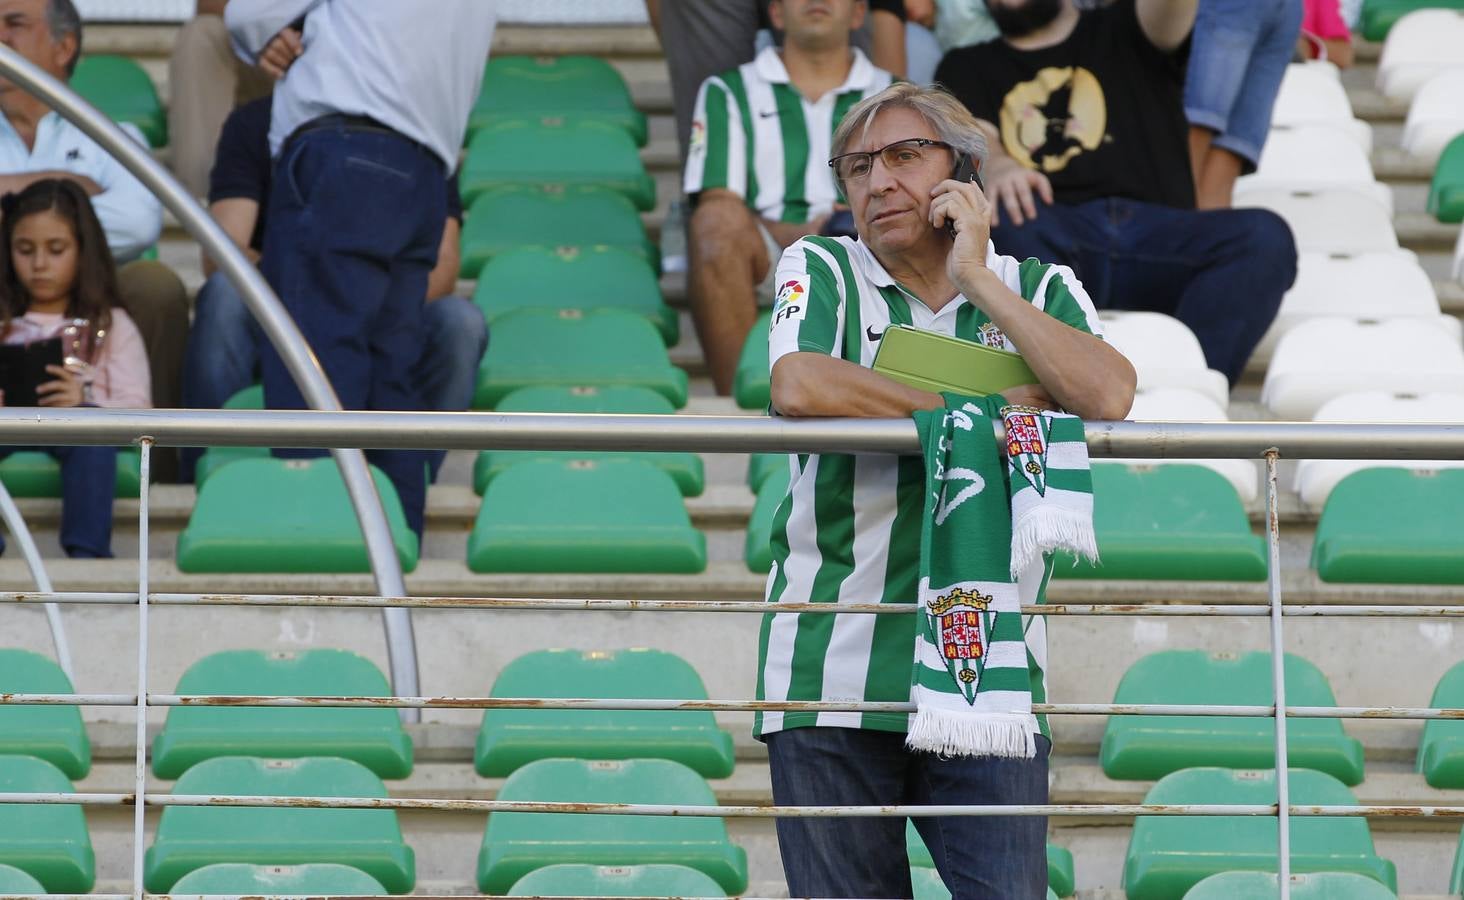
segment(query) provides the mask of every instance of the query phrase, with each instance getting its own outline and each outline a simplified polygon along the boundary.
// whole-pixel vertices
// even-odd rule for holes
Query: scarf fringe
[[[972,757],[1034,758],[1036,754],[1035,736],[1039,729],[1035,715],[1019,713],[983,713],[939,708],[922,703],[911,721],[905,745],[911,749],[927,751],[943,756]]]
[[[1010,576],[1014,581],[1037,558],[1052,550],[1066,549],[1093,565],[1098,562],[1098,551],[1091,513],[1052,504],[1043,504],[1021,515],[1013,524]]]

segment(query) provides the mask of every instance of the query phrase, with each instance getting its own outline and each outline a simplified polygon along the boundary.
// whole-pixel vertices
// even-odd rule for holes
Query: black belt
[[[286,139],[281,149],[282,154],[299,138],[311,132],[327,129],[335,129],[382,134],[392,136],[408,142],[436,158],[436,154],[429,147],[369,116],[342,114],[328,114],[307,121],[296,128]]]

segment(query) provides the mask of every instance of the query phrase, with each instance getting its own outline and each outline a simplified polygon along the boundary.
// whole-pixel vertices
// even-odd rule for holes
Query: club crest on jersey
[[[985,668],[988,645],[998,613],[989,608],[993,600],[991,595],[983,594],[978,590],[957,587],[939,596],[926,608],[932,631],[938,641],[942,658],[969,704],[974,704],[980,677]]]
[[[990,348],[1001,349],[1006,349],[1006,334],[993,323],[988,322],[980,326],[978,330],[979,338],[982,344]]]
[[[1049,422],[1039,411],[1025,407],[1007,407],[1004,411],[1004,421],[1007,438],[1007,451],[1011,470],[1020,475],[1041,495],[1045,496],[1046,482],[1045,478],[1048,447]]]
[[[806,316],[807,283],[805,279],[793,278],[779,286],[774,307],[772,324],[775,326],[784,321],[801,320]]]

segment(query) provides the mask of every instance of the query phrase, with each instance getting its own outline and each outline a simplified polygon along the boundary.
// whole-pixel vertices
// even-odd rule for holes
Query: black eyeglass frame
[[[900,145],[912,143],[921,148],[932,146],[943,148],[956,154],[956,148],[947,142],[935,139],[921,138],[908,138],[893,142],[873,151],[863,151],[841,154],[828,160],[827,165],[833,170],[836,177],[841,182],[850,180],[838,174],[838,163],[842,160],[858,157],[868,157],[870,161],[870,171],[860,176],[855,176],[855,180],[868,176],[869,172],[873,172],[873,157],[881,156],[890,149]]]

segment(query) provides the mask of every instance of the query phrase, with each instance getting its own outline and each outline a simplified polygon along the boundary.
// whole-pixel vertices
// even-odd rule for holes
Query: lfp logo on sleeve
[[[802,320],[806,314],[807,280],[802,278],[793,278],[779,286],[773,311],[772,325],[776,326],[785,321]]]

